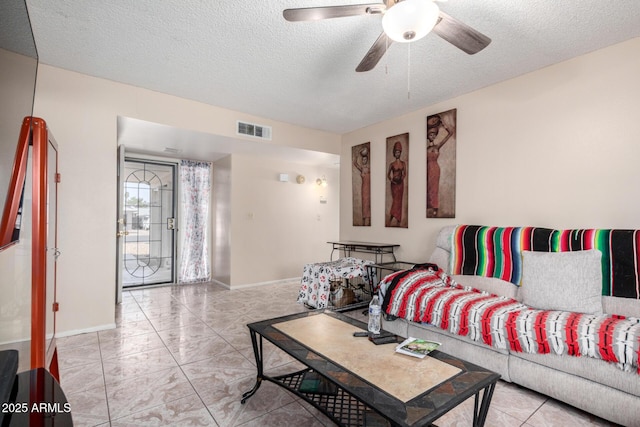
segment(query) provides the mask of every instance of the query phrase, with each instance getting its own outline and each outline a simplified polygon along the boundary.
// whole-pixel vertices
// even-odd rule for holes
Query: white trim
[[[270,285],[281,284],[292,282],[300,282],[301,277],[293,277],[295,278],[280,279],[278,280],[261,282],[246,284],[234,286],[230,290],[243,289],[257,287]]]
[[[60,338],[77,335],[87,333],[97,332],[106,330],[115,329],[117,324],[111,322],[110,324],[102,325],[90,328],[82,329],[67,331],[61,333],[56,331],[56,338]]]
[[[21,339],[10,341],[0,342],[0,346],[16,344],[16,343],[29,342],[32,340],[29,338],[23,338],[25,339]]]

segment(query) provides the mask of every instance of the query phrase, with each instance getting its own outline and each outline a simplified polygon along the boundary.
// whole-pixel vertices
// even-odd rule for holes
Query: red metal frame
[[[31,339],[31,368],[46,367],[46,275],[47,261],[46,257],[47,237],[48,152],[48,139],[46,123],[41,119],[35,117],[31,118],[33,175],[32,188],[33,193],[32,206],[32,312]]]

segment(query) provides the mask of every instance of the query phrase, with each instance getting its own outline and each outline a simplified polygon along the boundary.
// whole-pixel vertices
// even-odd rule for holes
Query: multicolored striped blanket
[[[499,278],[520,285],[522,270],[522,251],[534,251],[557,252],[596,249],[602,253],[602,272],[603,280],[602,295],[640,299],[640,230],[588,229],[558,230],[534,227],[495,227],[471,225],[461,225],[456,227],[452,235],[451,274],[475,275]]]
[[[447,331],[496,348],[515,352],[567,354],[573,356],[586,356],[614,363],[622,370],[640,372],[638,362],[640,355],[640,319],[613,315],[595,315],[569,312],[537,310],[526,306],[514,299],[491,294],[457,283],[441,269],[417,266],[413,269],[394,273],[384,278],[381,284],[384,294],[382,310],[387,314],[420,323],[427,323]]]

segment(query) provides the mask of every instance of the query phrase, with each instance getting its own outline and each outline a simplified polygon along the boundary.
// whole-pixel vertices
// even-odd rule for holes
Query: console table
[[[395,248],[401,246],[398,244],[380,243],[353,241],[330,241],[326,243],[332,244],[331,261],[333,261],[333,255],[336,250],[343,252],[344,256],[349,257],[351,256],[351,252],[368,253],[375,254],[375,263],[380,263],[384,261],[384,256],[389,255],[395,262],[396,258],[394,252]]]

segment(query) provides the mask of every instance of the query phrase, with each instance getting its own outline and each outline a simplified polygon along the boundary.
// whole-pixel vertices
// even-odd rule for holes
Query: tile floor
[[[240,405],[241,394],[253,386],[256,372],[247,323],[268,318],[306,310],[295,302],[299,283],[284,283],[257,288],[230,291],[212,284],[161,287],[150,289],[126,291],[121,305],[116,308],[117,329],[60,338],[58,342],[61,382],[72,406],[74,422],[76,426],[257,426],[331,426],[331,421],[313,408],[276,385],[266,382],[246,404]],[[487,421],[487,426],[607,426],[612,424],[536,393],[505,382],[498,382]],[[437,421],[439,426],[470,426],[473,403],[472,398]],[[288,372],[297,363],[272,346],[265,345],[265,370]],[[358,309],[351,315],[361,317]]]

